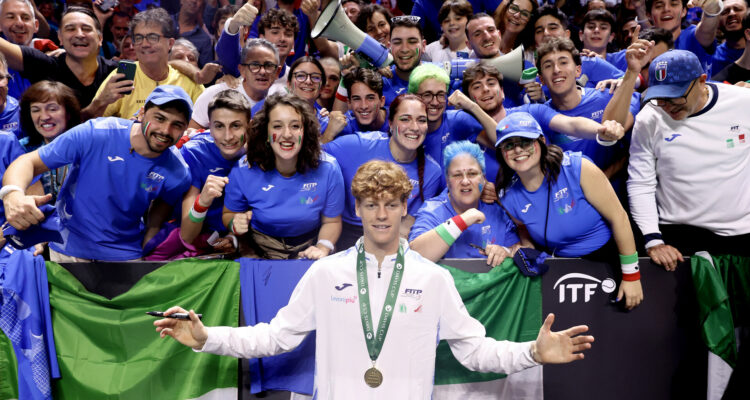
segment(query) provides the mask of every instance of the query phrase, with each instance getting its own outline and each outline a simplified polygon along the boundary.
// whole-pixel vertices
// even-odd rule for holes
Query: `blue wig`
[[[486,175],[485,156],[479,145],[465,140],[463,141],[458,141],[450,144],[443,150],[443,169],[447,175],[450,164],[455,157],[463,154],[467,154],[474,158],[481,168],[483,174]]]

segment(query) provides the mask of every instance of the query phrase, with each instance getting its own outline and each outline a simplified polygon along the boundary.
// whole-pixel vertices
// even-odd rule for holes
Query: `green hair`
[[[409,93],[416,93],[419,87],[426,79],[433,78],[446,85],[446,91],[449,91],[450,78],[447,72],[442,68],[432,63],[423,63],[413,70],[410,75],[408,89]]]

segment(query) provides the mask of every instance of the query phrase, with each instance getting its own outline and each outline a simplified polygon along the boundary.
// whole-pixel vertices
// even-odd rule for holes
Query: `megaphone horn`
[[[484,59],[480,62],[496,67],[503,76],[504,80],[519,82],[522,76],[523,68],[523,56],[524,48],[522,44],[509,53],[502,56],[491,59]]]
[[[343,43],[351,48],[364,57],[374,65],[381,67],[387,66],[393,62],[393,58],[386,47],[381,44],[371,37],[367,35],[355,26],[347,16],[340,3],[341,0],[337,0],[329,3],[322,12],[311,32],[311,37],[314,39],[320,36]]]

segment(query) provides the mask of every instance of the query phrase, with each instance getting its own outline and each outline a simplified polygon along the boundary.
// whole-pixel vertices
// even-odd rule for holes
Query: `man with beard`
[[[719,28],[724,34],[725,41],[717,47],[712,59],[712,71],[715,76],[729,65],[740,58],[744,51],[746,42],[745,35],[745,31],[746,27],[743,26],[743,20],[748,10],[748,6],[746,0],[724,0],[724,8],[719,17]]]
[[[239,66],[242,78],[240,85],[235,89],[242,94],[249,102],[251,107],[261,101],[268,95],[284,91],[285,86],[274,82],[280,69],[279,54],[274,45],[265,39],[252,39],[247,41],[242,53],[243,62]],[[232,88],[224,82],[208,88],[199,96],[195,103],[194,111],[189,127],[199,129],[208,128],[209,123],[208,106],[217,94],[225,90]]]
[[[50,243],[50,259],[57,262],[78,262],[91,260],[122,261],[142,258],[142,247],[158,230],[170,207],[178,203],[190,186],[190,176],[183,159],[172,145],[182,136],[192,111],[191,99],[182,88],[169,85],[158,86],[148,97],[141,122],[116,118],[101,118],[88,121],[75,127],[40,149],[19,157],[6,170],[0,196],[4,203],[6,218],[11,225],[22,230],[39,223],[45,218],[37,207],[50,200],[51,195],[41,196],[24,195],[24,189],[31,183],[33,176],[64,165],[70,165],[70,171],[59,193],[56,206],[60,219],[60,231],[64,243]],[[144,233],[141,217],[145,214],[148,228]],[[155,199],[164,200],[157,205],[150,207]]]
[[[744,51],[738,59],[713,76],[713,80],[733,84],[750,80],[750,12],[743,17],[742,29],[744,37]]]
[[[16,99],[8,95],[8,86],[11,79],[9,74],[5,57],[0,52],[0,130],[13,133],[19,139],[25,136],[20,125],[19,103]]]
[[[69,7],[63,15],[58,36],[66,52],[58,57],[50,57],[38,50],[25,46],[20,46],[0,38],[0,50],[7,58],[9,67],[18,71],[32,83],[44,80],[60,81],[75,91],[81,106],[83,119],[91,117],[91,104],[97,90],[110,72],[116,69],[116,64],[98,55],[102,40],[102,30],[99,22],[92,10],[82,7]],[[119,81],[107,86],[106,91],[111,97],[122,96],[122,92],[132,89],[132,81]]]

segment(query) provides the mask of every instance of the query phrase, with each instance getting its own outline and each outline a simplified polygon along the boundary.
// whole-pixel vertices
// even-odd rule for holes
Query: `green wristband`
[[[621,265],[622,264],[629,264],[638,263],[638,256],[637,252],[631,255],[619,255]]]
[[[443,224],[437,226],[434,230],[443,240],[448,246],[452,246],[456,239],[451,235],[445,227],[444,228]]]
[[[201,218],[195,217],[192,212],[189,212],[189,215],[188,215],[191,221],[195,223],[201,223],[205,220],[205,216]]]

